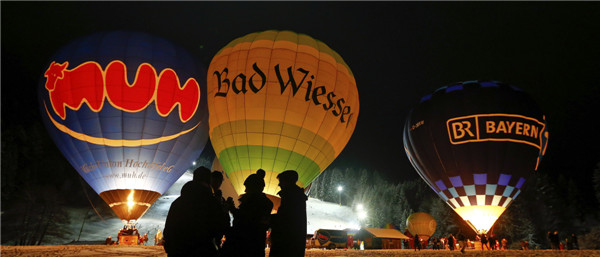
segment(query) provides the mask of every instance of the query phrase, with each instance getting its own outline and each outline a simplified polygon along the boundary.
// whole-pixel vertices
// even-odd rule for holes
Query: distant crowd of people
[[[298,172],[291,170],[284,171],[277,176],[281,190],[278,194],[281,198],[281,202],[276,214],[271,214],[273,207],[273,202],[262,192],[265,186],[265,171],[261,169],[250,175],[244,180],[245,192],[239,198],[240,206],[236,207],[231,197],[224,199],[220,187],[223,181],[223,175],[220,171],[211,172],[207,167],[199,167],[194,172],[192,181],[186,183],[181,190],[181,195],[172,204],[168,213],[163,234],[163,245],[168,257],[188,256],[223,257],[245,257],[264,256],[269,234],[270,257],[297,257],[304,256],[305,248],[306,224],[306,204],[307,198],[303,189],[297,186]],[[233,217],[233,223],[230,227],[230,212]]]
[[[577,237],[573,232],[570,236],[566,237],[564,241],[561,241],[559,235],[558,231],[553,231],[555,232],[548,231],[547,234],[547,239],[550,245],[552,250],[578,250],[579,248],[578,239]]]
[[[456,237],[451,234],[445,237],[430,237],[424,239],[418,235],[412,236],[407,230],[406,234],[411,238],[410,248],[412,248],[416,251],[427,248],[437,250],[447,249],[452,251],[456,249],[464,253],[466,248],[475,249],[476,247],[476,242],[481,245],[481,250],[509,250],[509,241],[505,238],[500,239],[493,234],[489,236],[486,234],[477,234],[474,240],[467,239],[461,232]],[[577,237],[574,233],[567,237],[562,242],[560,239],[557,231],[553,232],[548,232],[547,238],[552,250],[575,250],[579,249],[578,241]],[[524,240],[520,242],[520,250],[530,250],[529,241]],[[408,246],[409,242],[407,240],[405,248],[409,248]]]

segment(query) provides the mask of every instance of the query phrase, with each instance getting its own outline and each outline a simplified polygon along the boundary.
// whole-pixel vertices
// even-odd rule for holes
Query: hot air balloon
[[[427,241],[435,232],[437,224],[434,218],[430,214],[422,212],[417,212],[410,215],[407,219],[406,224],[407,228],[412,235],[419,235],[419,238],[425,241]]]
[[[478,233],[486,233],[514,199],[519,195],[527,178],[537,170],[545,152],[548,140],[548,132],[544,115],[533,99],[519,88],[497,81],[467,81],[440,88],[431,94],[424,96],[416,107],[409,113],[404,129],[404,145],[407,156],[418,173],[439,196],[451,207]]]
[[[205,95],[205,70],[184,50],[163,39],[139,32],[115,31],[95,34],[73,41],[64,47],[51,59],[41,80],[38,91],[41,114],[48,132],[62,153],[83,178],[106,202],[124,223],[136,221],[144,214],[157,198],[167,190],[186,170],[201,153],[208,139],[208,116]]]
[[[210,64],[207,76],[207,91],[209,113],[210,139],[220,162],[239,194],[244,192],[243,181],[251,174],[262,168],[266,173],[264,192],[277,204],[278,181],[275,176],[286,170],[296,170],[299,174],[298,186],[306,187],[339,155],[354,131],[359,112],[359,101],[355,80],[349,67],[338,54],[323,43],[306,35],[287,31],[275,31],[271,30],[247,35],[233,40],[216,54]]]

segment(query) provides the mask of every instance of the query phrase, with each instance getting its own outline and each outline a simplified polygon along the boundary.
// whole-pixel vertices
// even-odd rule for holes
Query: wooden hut
[[[355,238],[364,242],[364,249],[402,249],[402,240],[408,240],[409,238],[401,232],[395,229],[366,228],[361,228],[357,234],[356,234]]]

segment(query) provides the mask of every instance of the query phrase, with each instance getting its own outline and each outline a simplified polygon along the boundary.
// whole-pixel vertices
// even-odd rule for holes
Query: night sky
[[[600,2],[590,2],[301,2],[4,2],[1,6],[2,88],[2,128],[15,123],[30,124],[41,120],[38,108],[36,88],[53,54],[62,46],[75,39],[98,31],[125,30],[139,31],[162,37],[187,49],[207,67],[218,50],[234,39],[250,33],[272,29],[293,31],[309,35],[324,42],[341,55],[355,76],[360,97],[360,112],[355,132],[346,147],[331,166],[352,166],[378,170],[394,181],[418,178],[403,149],[402,130],[407,113],[422,97],[440,87],[459,81],[482,79],[499,80],[521,88],[533,96],[546,114],[550,135],[547,153],[539,171],[556,175],[561,174],[576,179],[584,190],[591,193],[590,177],[600,158],[600,140],[597,122],[600,106]]]

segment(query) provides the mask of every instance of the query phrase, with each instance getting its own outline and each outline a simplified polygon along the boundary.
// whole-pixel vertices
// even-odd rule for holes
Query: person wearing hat
[[[271,244],[270,257],[302,257],[305,253],[305,245],[307,228],[306,205],[307,198],[302,188],[296,185],[298,178],[298,173],[293,170],[288,170],[281,173],[277,176],[281,190],[277,193],[281,198],[281,203],[278,209],[277,214],[273,214],[271,218]]]
[[[265,186],[264,178],[266,174],[264,170],[260,169],[256,173],[248,176],[244,182],[245,193],[239,197],[240,204],[238,209],[231,205],[230,210],[233,215],[233,226],[230,232],[226,236],[226,240],[223,247],[222,256],[231,257],[265,257],[266,233],[268,229],[270,214],[273,208],[273,204],[262,191]]]

